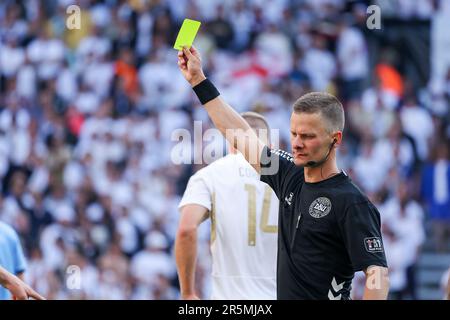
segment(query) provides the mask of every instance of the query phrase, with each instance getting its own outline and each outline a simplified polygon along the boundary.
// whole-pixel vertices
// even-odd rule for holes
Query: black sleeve
[[[372,265],[387,267],[386,259],[384,249],[381,232],[380,214],[373,204],[368,201],[364,202],[353,204],[347,209],[339,225],[343,235],[344,242],[355,272],[363,270]]]
[[[292,157],[289,153],[281,150],[272,150],[265,146],[262,152],[260,160],[261,168],[261,175],[260,180],[268,184],[272,188],[279,199],[283,199],[287,183],[289,179],[286,177],[290,176],[290,172],[295,168]]]

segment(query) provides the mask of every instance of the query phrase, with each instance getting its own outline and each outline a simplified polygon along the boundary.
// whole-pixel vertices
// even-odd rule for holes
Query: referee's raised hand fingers
[[[190,49],[190,51],[196,58],[200,59],[200,54],[196,48],[194,48],[196,47],[192,45]]]
[[[188,60],[192,59],[193,57],[194,59],[194,55],[193,55],[188,47],[183,47],[183,51]]]
[[[186,67],[186,63],[181,62],[183,61],[178,61],[178,66],[182,69],[184,69],[182,70],[186,69],[187,65]]]

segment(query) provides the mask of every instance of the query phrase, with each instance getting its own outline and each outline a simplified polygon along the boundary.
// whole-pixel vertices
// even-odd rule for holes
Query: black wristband
[[[206,79],[201,82],[195,86],[193,87],[194,93],[195,92],[201,103],[203,105],[220,95],[219,91],[217,89],[209,79]]]

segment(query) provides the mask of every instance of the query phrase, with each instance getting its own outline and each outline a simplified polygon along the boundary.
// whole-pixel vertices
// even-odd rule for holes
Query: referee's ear
[[[340,146],[342,144],[343,134],[341,131],[338,131],[333,134],[333,143],[332,141],[333,148]]]

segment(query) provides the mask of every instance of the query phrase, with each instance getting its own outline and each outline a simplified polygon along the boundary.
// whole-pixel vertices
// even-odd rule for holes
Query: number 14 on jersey
[[[255,185],[249,184],[245,184],[245,189],[248,195],[248,246],[256,246],[256,237],[257,219],[256,206],[257,190]],[[269,186],[266,186],[263,199],[260,222],[259,226],[262,232],[269,233],[277,233],[277,225],[269,225],[269,217],[272,191]]]

